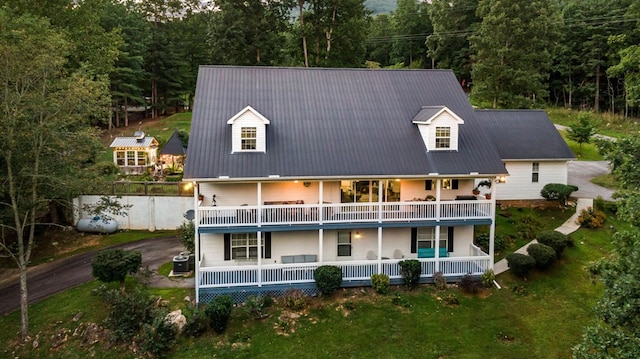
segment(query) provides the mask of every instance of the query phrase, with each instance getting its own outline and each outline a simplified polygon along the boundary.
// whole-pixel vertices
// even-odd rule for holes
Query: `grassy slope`
[[[365,357],[394,358],[416,356],[432,358],[569,358],[571,346],[579,340],[583,327],[593,319],[592,308],[602,291],[601,285],[592,283],[586,270],[587,264],[610,252],[611,228],[597,231],[582,229],[573,235],[575,247],[567,249],[562,260],[545,273],[535,273],[525,281],[513,278],[508,272],[499,276],[498,280],[504,288],[500,290],[494,288],[475,295],[467,295],[454,288],[438,293],[431,286],[422,286],[412,293],[396,287],[391,290],[404,297],[411,306],[407,308],[392,304],[393,295],[382,296],[374,294],[369,287],[341,291],[330,299],[315,298],[299,319],[285,327],[287,335],[278,334],[280,309],[273,307],[270,317],[260,320],[249,319],[240,309],[236,309],[227,332],[219,337],[210,332],[197,339],[182,339],[169,357],[268,358],[281,357],[318,358],[356,358]],[[89,353],[101,358],[134,358],[133,353],[125,350],[104,350],[101,344],[82,348],[77,339],[71,336],[63,347],[50,352],[47,344],[51,335],[63,328],[74,329],[78,324],[70,320],[80,308],[88,308],[81,321],[99,322],[106,312],[100,301],[89,294],[98,284],[93,282],[31,306],[32,333],[43,332],[40,349],[34,351],[30,344],[14,354],[20,357],[79,357]],[[0,343],[10,343],[16,336],[19,325],[19,312],[0,319]],[[170,299],[170,307],[180,306],[185,295],[193,295],[191,290],[171,289],[160,292],[164,298]],[[562,222],[561,214],[553,212],[541,212],[543,223]],[[449,293],[455,294],[460,300],[460,305],[446,305],[440,299]],[[520,284],[528,290],[528,296],[518,296],[509,288]],[[617,229],[626,228],[624,224],[609,218],[607,224]]]

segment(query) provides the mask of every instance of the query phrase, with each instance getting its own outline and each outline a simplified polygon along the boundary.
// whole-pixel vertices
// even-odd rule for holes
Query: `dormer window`
[[[446,149],[450,148],[450,144],[451,128],[449,127],[436,127],[435,136],[435,147],[441,149]]]
[[[417,127],[424,142],[427,151],[458,151],[458,142],[459,126],[464,124],[464,121],[452,111],[443,106],[427,106],[422,108],[414,117],[412,121]]]
[[[267,126],[271,122],[257,111],[250,106],[247,106],[226,122],[231,125],[232,137],[232,153],[249,152],[266,152],[267,146]]]
[[[256,145],[257,131],[256,127],[241,127],[241,150],[256,150]]]

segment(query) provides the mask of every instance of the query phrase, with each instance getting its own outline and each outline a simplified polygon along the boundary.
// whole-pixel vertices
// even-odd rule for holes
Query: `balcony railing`
[[[490,219],[492,202],[483,200],[454,201],[428,202],[361,203],[338,203],[279,205],[249,206],[199,207],[200,226],[208,227],[262,225],[319,224],[328,223],[357,222],[390,222],[443,219]]]
[[[321,265],[333,265],[341,268],[343,275],[343,281],[356,281],[369,280],[372,274],[378,273],[378,261],[370,260],[360,261],[287,264],[270,264],[259,267],[255,265],[215,267],[200,267],[198,282],[200,288],[223,288],[231,287],[310,283],[314,282],[314,270]],[[480,275],[490,268],[490,257],[482,252],[482,256],[455,257],[440,258],[418,259],[421,263],[421,278],[430,278],[437,271],[441,271],[445,277],[458,276],[463,276],[469,273],[473,275]],[[380,272],[386,274],[392,279],[401,279],[399,259],[380,260]]]

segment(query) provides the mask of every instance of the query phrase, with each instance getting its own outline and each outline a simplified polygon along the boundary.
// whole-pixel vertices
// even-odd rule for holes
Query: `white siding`
[[[236,119],[231,126],[232,126],[232,152],[238,152],[243,151],[241,148],[241,131],[242,127],[256,127],[256,151],[261,152],[266,152],[266,126],[262,119],[258,118],[252,111],[247,111]]]
[[[432,179],[432,190],[430,191],[425,190],[425,180],[401,180],[401,201],[409,201],[415,198],[423,199],[428,195],[436,196],[436,183],[437,179]],[[449,189],[441,189],[441,198],[445,200],[452,200],[456,198],[456,196],[461,196],[472,195],[472,190],[474,186],[474,181],[471,179],[458,179],[459,186],[457,190]]]
[[[282,263],[281,257],[285,255],[311,254],[319,255],[319,231],[294,231],[292,232],[272,232],[271,243],[271,259],[263,259],[264,264]],[[378,252],[378,233],[377,229],[345,229],[352,233],[352,257],[337,257],[337,244],[338,230],[324,230],[323,245],[324,261],[340,261],[365,260],[369,251],[373,252],[377,258]],[[397,250],[406,258],[417,258],[417,253],[411,253],[411,228],[384,228],[383,232],[381,257],[394,258],[394,254]],[[224,261],[224,234],[201,234],[201,249],[205,256],[204,266],[216,266],[246,264],[246,262],[239,262],[232,260]],[[474,226],[454,227],[454,250],[451,255],[460,256],[470,256],[470,245],[473,241]],[[360,238],[355,238],[356,231],[360,234]]]
[[[509,174],[505,183],[499,183],[497,189],[497,200],[517,200],[542,199],[540,192],[543,187],[549,183],[558,183],[567,184],[568,169],[567,168],[567,161],[555,161],[539,162],[539,177],[537,183],[532,182],[532,167],[533,161],[529,161],[517,162],[513,161],[504,163]]]
[[[418,126],[420,133],[428,151],[449,150],[458,151],[458,141],[459,127],[458,121],[446,111],[437,116],[437,118],[433,119],[429,125],[425,124],[418,124]],[[450,127],[450,147],[446,149],[437,149],[435,145],[436,139],[435,140],[436,127]]]
[[[212,198],[215,193],[217,206],[259,205],[257,204],[258,183],[201,183],[199,193],[205,196],[202,206],[212,206]],[[319,200],[319,182],[310,181],[310,187],[304,187],[304,180],[297,183],[293,181],[285,182],[266,182],[262,184],[262,202],[271,201],[292,201],[303,200],[305,204],[317,204]],[[340,181],[323,182],[323,202],[340,203]]]

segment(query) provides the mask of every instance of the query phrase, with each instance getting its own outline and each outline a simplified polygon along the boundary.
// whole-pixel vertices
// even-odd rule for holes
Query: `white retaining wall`
[[[128,216],[116,217],[119,229],[142,230],[154,231],[157,230],[172,230],[176,229],[185,222],[184,213],[191,209],[195,209],[195,202],[193,197],[163,196],[121,196],[119,202],[123,205],[132,205],[128,212]],[[96,203],[101,196],[95,195],[84,195],[74,199],[74,207],[80,210],[75,215],[75,223],[82,218],[88,218],[88,215],[82,212],[83,205]]]

